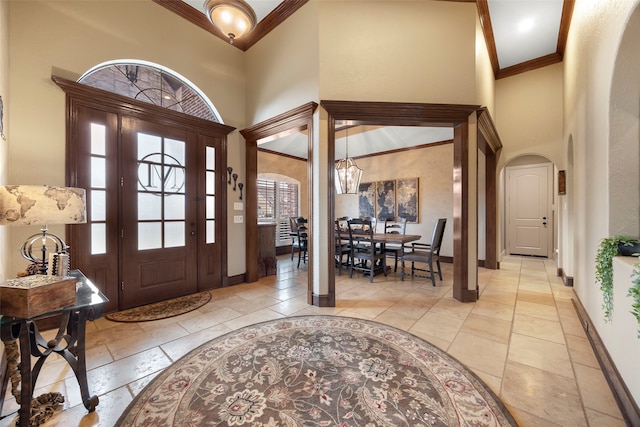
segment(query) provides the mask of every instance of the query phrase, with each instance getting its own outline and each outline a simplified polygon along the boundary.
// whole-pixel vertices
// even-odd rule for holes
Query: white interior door
[[[552,164],[507,167],[507,249],[509,254],[529,255],[549,257],[551,253],[551,247],[553,243],[552,232],[553,228],[552,223],[551,201],[552,189]]]

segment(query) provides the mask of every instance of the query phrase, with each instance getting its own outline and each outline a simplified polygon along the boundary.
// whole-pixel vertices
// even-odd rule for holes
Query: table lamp
[[[68,246],[61,238],[48,232],[47,226],[53,224],[71,224],[86,223],[86,190],[81,188],[49,186],[45,185],[5,185],[0,187],[0,225],[42,225],[41,232],[30,236],[23,244],[20,251],[24,258],[40,266],[40,274],[47,274],[47,252],[54,253],[66,253]]]

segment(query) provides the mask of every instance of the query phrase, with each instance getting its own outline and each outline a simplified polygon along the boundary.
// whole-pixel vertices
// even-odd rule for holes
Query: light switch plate
[[[234,202],[234,210],[243,210],[243,203],[241,202]]]
[[[235,215],[234,218],[234,223],[243,223],[243,216],[241,215]]]

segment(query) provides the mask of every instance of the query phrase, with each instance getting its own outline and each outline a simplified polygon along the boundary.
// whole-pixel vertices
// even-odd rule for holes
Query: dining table
[[[411,234],[383,233],[374,233],[373,239],[375,243],[380,244],[380,250],[384,252],[386,244],[396,244],[403,245],[420,240],[422,237],[421,235]],[[374,274],[382,273],[381,265],[376,265]],[[387,270],[389,270],[391,266],[387,266]]]
[[[420,235],[408,234],[386,233],[374,233],[374,241],[382,245],[386,245],[387,243],[404,245],[404,244],[417,241],[423,237]]]

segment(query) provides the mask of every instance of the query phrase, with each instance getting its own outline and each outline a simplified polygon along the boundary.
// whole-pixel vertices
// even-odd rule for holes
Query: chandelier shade
[[[249,4],[242,0],[208,0],[205,5],[205,11],[207,16],[213,25],[229,37],[229,41],[231,45],[236,38],[240,38],[254,29],[257,22],[256,14]]]
[[[357,194],[360,182],[363,172],[362,168],[359,168],[353,159],[349,158],[348,149],[348,130],[347,130],[345,143],[346,147],[345,157],[337,162],[335,169],[335,185],[337,194]]]

